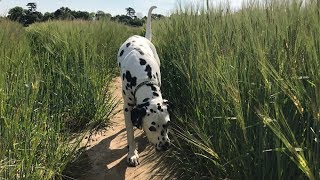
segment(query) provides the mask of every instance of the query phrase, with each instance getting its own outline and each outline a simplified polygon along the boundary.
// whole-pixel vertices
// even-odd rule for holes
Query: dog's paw
[[[134,153],[129,153],[127,157],[127,161],[129,165],[130,166],[134,167],[140,164],[139,161],[139,156],[137,150],[135,150]]]

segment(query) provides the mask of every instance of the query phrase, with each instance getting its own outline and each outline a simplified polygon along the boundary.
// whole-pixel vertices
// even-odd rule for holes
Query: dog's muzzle
[[[160,141],[160,143],[156,145],[156,150],[159,151],[165,151],[169,149],[171,145],[170,141],[166,141],[168,142],[162,143]]]

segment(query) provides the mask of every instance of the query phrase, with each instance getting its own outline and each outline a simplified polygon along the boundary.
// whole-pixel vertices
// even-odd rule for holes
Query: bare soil
[[[129,180],[133,179],[137,180],[162,179],[173,179],[167,177],[164,172],[160,173],[158,164],[161,158],[161,153],[155,151],[155,148],[149,144],[147,139],[142,130],[135,129],[135,139],[138,146],[138,150],[140,158],[140,165],[136,167],[128,167],[126,160],[127,152],[128,152],[124,117],[122,110],[112,119],[111,124],[107,129],[101,130],[86,138],[82,143],[87,145],[81,161],[85,162],[87,168],[82,165],[77,170],[81,169],[77,178],[77,179],[90,180]],[[115,78],[111,88],[115,97],[122,101],[121,88],[121,78]],[[121,110],[123,104],[121,102],[117,109]],[[78,167],[72,167],[76,169]]]

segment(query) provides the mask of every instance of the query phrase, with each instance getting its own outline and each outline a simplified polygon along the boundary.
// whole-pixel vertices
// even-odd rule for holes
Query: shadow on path
[[[102,180],[106,179],[117,180],[122,180],[126,179],[125,175],[128,168],[137,168],[135,167],[128,167],[126,160],[128,150],[126,144],[126,134],[125,127],[117,132],[110,136],[105,138],[95,145],[90,148],[85,150],[75,162],[71,163],[67,169],[64,173],[66,175],[64,179],[69,179],[92,180]],[[144,135],[140,135],[135,138],[138,146],[138,151],[139,153],[144,151],[148,145],[146,137]],[[124,141],[123,145],[119,144],[111,145],[112,141],[116,141],[113,143]],[[111,127],[108,131],[112,131]]]

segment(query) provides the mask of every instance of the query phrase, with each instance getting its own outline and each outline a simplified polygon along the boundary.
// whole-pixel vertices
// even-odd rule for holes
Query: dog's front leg
[[[128,147],[129,151],[128,152],[127,161],[130,166],[135,166],[139,165],[139,157],[138,153],[134,139],[134,135],[133,126],[131,119],[131,113],[132,107],[128,106],[126,101],[124,104],[125,126],[126,124],[127,137]]]

